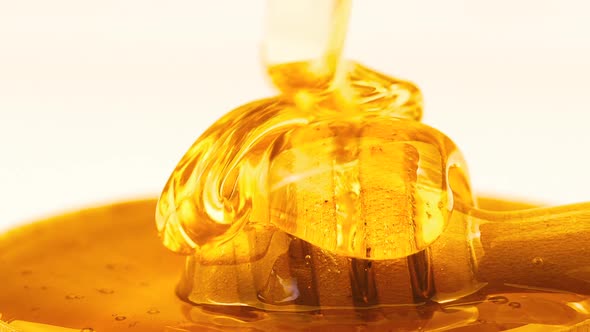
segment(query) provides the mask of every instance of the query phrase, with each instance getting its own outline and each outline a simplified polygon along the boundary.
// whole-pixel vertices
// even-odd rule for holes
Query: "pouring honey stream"
[[[142,331],[297,330],[491,331],[566,331],[584,328],[590,317],[588,299],[590,292],[589,246],[590,230],[590,203],[551,208],[473,197],[464,157],[449,137],[422,123],[422,97],[418,88],[410,82],[386,76],[342,56],[351,1],[334,0],[270,1],[269,6],[269,28],[262,54],[270,80],[280,92],[278,96],[249,103],[228,113],[201,135],[175,168],[157,204],[153,201],[128,202],[77,212],[16,229],[0,236],[0,261],[7,268],[0,284],[1,331],[119,331],[133,329]],[[161,245],[152,223],[154,209],[160,238],[169,251]]]

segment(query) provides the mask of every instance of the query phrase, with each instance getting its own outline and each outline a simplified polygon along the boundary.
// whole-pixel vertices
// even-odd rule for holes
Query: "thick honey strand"
[[[269,0],[268,5],[266,37],[263,44],[262,57],[269,76],[274,85],[285,95],[304,93],[320,94],[339,84],[341,69],[341,59],[351,5],[351,0],[309,0],[293,1]]]

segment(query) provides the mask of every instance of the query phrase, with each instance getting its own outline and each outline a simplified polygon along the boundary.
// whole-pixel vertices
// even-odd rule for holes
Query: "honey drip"
[[[157,204],[153,201],[133,202],[87,210],[13,230],[0,237],[0,263],[5,267],[0,284],[0,331],[120,331],[132,329],[143,331],[295,330],[496,331],[572,331],[586,329],[590,316],[590,203],[552,208],[540,208],[519,203],[477,198],[472,193],[465,161],[455,144],[444,134],[420,122],[422,117],[422,97],[418,88],[410,82],[386,76],[360,64],[341,58],[351,1],[339,0],[270,1],[269,31],[262,51],[268,74],[280,95],[241,106],[220,119],[195,142],[174,170]],[[171,254],[161,246],[151,222],[154,208],[161,240],[168,249],[188,257]]]

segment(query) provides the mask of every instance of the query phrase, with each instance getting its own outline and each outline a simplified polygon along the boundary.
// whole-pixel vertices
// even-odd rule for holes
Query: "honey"
[[[529,262],[505,253],[503,247],[497,263],[508,262],[490,283],[490,287],[454,302],[440,304],[430,301],[421,304],[357,308],[325,308],[305,312],[265,311],[233,306],[194,306],[178,298],[174,291],[174,285],[185,265],[183,257],[172,254],[162,246],[153,226],[154,201],[135,201],[99,207],[57,217],[19,228],[0,236],[0,262],[4,267],[0,287],[0,306],[2,320],[12,324],[0,326],[0,331],[64,331],[201,331],[240,330],[257,331],[276,330],[317,331],[321,330],[362,331],[430,331],[435,330],[480,331],[576,331],[575,324],[581,331],[583,322],[588,319],[588,296],[558,291],[542,288],[542,284],[553,287],[562,286],[575,280],[576,274],[568,275],[555,268],[555,258],[535,256]],[[488,210],[521,209],[531,206],[514,202],[480,199],[480,208]],[[374,261],[372,266],[357,264],[356,269],[367,269],[378,278],[385,273],[404,274],[392,264],[379,267]],[[538,274],[549,273],[553,268],[557,284],[537,279]],[[582,270],[587,264],[572,258],[563,258],[566,264]],[[376,287],[380,292],[386,285],[392,294],[401,284],[391,283]],[[300,269],[304,270],[309,259],[303,256]],[[519,239],[524,244],[532,245],[529,238]],[[582,285],[579,280],[570,290]],[[514,280],[502,280],[501,275]],[[524,284],[510,284],[515,280]],[[492,237],[491,244],[498,240]]]
[[[269,1],[269,33],[262,51],[269,78],[280,92],[278,96],[249,103],[230,112],[203,133],[178,164],[158,201],[128,202],[86,210],[16,229],[0,236],[0,263],[5,267],[0,284],[0,331],[119,331],[133,329],[141,331],[297,330],[490,331],[557,331],[584,330],[590,317],[590,246],[590,202],[551,209],[473,196],[465,160],[451,139],[422,122],[422,95],[415,85],[342,58],[350,1],[340,0]],[[302,22],[301,14],[311,15]]]

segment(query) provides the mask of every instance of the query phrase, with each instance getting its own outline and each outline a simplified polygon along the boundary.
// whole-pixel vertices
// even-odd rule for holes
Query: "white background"
[[[0,0],[0,229],[74,208],[127,198],[156,196],[179,158],[199,134],[217,118],[234,107],[272,92],[263,76],[259,58],[264,1],[134,0]],[[590,3],[586,0],[457,0],[437,1],[357,0],[354,5],[347,48],[348,56],[387,73],[415,81],[423,90],[426,102],[425,121],[453,138],[467,157],[475,190],[558,204],[590,200]]]

